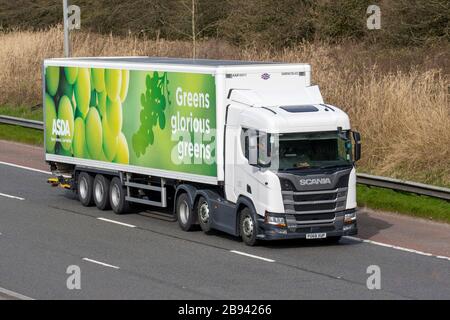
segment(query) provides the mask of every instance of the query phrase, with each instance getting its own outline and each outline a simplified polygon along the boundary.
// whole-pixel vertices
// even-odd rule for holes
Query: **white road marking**
[[[441,259],[447,260],[450,261],[450,257],[442,256],[438,255],[440,256],[436,256],[436,258]]]
[[[275,260],[270,259],[254,255],[243,252],[238,251],[234,250],[230,250],[230,252],[241,255],[257,259],[262,260],[268,262],[275,262]]]
[[[21,300],[34,300],[34,299],[18,293],[5,289],[1,287],[0,288],[0,294],[3,294],[10,297]]]
[[[379,242],[366,239],[363,239],[355,237],[349,236],[345,236],[345,238],[356,241],[361,242],[368,243],[393,249],[413,253],[424,256],[432,257],[442,259],[449,260],[450,262],[450,257],[442,256],[437,256],[430,253],[425,252],[417,250],[389,244]]]
[[[98,219],[99,220],[112,223],[128,227],[133,228],[134,228],[137,226],[129,224],[120,222],[118,221],[108,219],[100,217],[96,219]]]
[[[42,170],[29,167],[19,165],[11,163],[0,161],[0,165],[1,164],[18,168],[28,170],[37,172],[51,175],[52,174],[51,172]]]
[[[116,266],[105,263],[95,260],[87,258],[83,258],[82,260],[93,263],[98,264],[103,266],[108,267],[115,269],[121,269],[117,266]]]
[[[1,196],[13,199],[21,200],[21,201],[25,200],[24,198],[10,195],[2,193],[0,193],[0,197]]]

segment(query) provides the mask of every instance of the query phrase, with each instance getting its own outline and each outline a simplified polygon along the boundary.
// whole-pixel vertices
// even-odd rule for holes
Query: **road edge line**
[[[4,288],[0,287],[0,294],[3,294],[16,299],[21,300],[36,300],[32,298],[18,293]]]

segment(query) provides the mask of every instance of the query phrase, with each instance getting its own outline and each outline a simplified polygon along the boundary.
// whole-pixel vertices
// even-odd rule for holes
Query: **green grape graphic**
[[[156,70],[151,78],[150,74],[146,76],[146,92],[141,94],[141,103],[142,109],[140,113],[140,127],[137,132],[133,135],[132,140],[133,147],[136,154],[139,157],[145,153],[147,146],[154,144],[154,136],[153,127],[159,125],[159,129],[164,129],[166,124],[166,120],[164,112],[168,103],[170,104],[168,86],[169,82],[165,71],[161,77]]]

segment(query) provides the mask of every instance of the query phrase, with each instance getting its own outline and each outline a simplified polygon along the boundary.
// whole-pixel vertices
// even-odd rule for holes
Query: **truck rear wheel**
[[[209,205],[207,201],[204,197],[200,197],[197,203],[196,210],[198,216],[198,220],[201,228],[203,232],[207,233],[211,231],[211,215]]]
[[[257,240],[256,238],[257,232],[257,228],[256,223],[249,209],[248,208],[244,208],[241,212],[240,217],[240,231],[241,237],[245,244],[249,246],[253,246],[257,244]]]
[[[112,210],[117,214],[122,214],[126,213],[129,209],[129,205],[128,200],[127,202],[125,198],[126,196],[126,191],[119,178],[118,177],[114,177],[111,181],[109,191],[109,200]]]
[[[110,208],[109,192],[110,184],[110,178],[109,180],[106,176],[99,174],[98,173],[95,177],[93,185],[93,195],[94,201],[96,205],[99,210],[106,210]]]
[[[80,172],[78,176],[77,185],[77,191],[79,200],[83,206],[91,206],[94,204],[93,195],[93,180],[92,176],[85,172]]]
[[[192,211],[192,206],[191,201],[189,197],[186,193],[182,193],[177,197],[176,206],[176,211],[178,223],[182,230],[189,231],[193,230],[195,223],[195,217]]]

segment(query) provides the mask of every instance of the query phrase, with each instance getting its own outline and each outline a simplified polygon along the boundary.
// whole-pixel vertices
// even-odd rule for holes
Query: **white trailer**
[[[114,212],[120,214],[127,211],[129,202],[168,208],[177,219],[181,228],[188,231],[198,223],[205,232],[216,229],[242,238],[246,244],[253,245],[259,240],[298,238],[339,240],[341,236],[356,234],[356,184],[355,163],[360,157],[360,136],[351,130],[348,115],[338,108],[324,103],[318,87],[311,85],[311,67],[307,64],[293,64],[216,60],[137,57],[117,57],[113,58],[70,58],[44,60],[43,82],[46,159],[60,182],[77,192],[82,205],[95,205],[102,210],[112,207]]]

